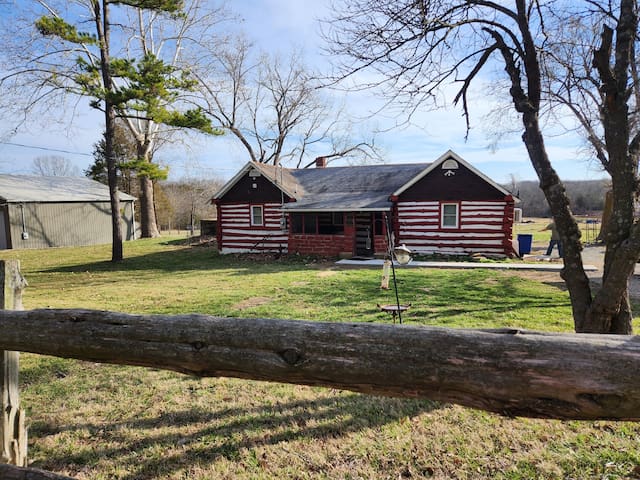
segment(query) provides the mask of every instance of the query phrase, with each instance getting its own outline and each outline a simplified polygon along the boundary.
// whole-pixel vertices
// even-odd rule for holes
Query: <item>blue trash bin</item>
[[[517,237],[519,247],[518,252],[520,257],[531,252],[533,236],[532,234],[518,234]]]

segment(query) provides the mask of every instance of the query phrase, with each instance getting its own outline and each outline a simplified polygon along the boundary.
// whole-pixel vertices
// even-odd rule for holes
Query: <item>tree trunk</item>
[[[155,238],[160,236],[157,224],[157,219],[155,209],[154,184],[153,179],[143,172],[139,173],[140,193],[140,214],[141,238]],[[138,160],[146,165],[151,162],[150,157],[150,143],[143,136],[144,140],[137,139],[137,152]]]
[[[615,34],[611,28],[605,25],[602,30],[600,47],[593,52],[593,65],[597,72],[601,84],[599,88],[603,99],[600,113],[608,157],[603,165],[611,176],[612,188],[612,209],[610,218],[605,228],[604,240],[606,248],[602,287],[596,296],[585,323],[589,331],[613,333],[632,333],[632,317],[628,294],[628,283],[640,253],[640,226],[634,224],[634,214],[638,177],[638,153],[630,142],[629,92],[630,62],[635,62],[634,45],[638,25],[637,6],[635,0],[621,0]]]
[[[143,172],[139,173],[140,191],[140,212],[141,238],[156,238],[160,236],[157,224],[157,220],[155,208],[154,183],[152,178]],[[150,150],[151,146],[146,136],[141,138],[137,139],[137,151],[138,161],[145,164],[151,163],[150,154]]]
[[[634,270],[637,254],[640,249],[640,228],[635,231],[637,239],[630,235],[629,212],[621,207],[617,216],[614,209],[611,221],[617,225],[606,228],[608,232],[602,286],[593,296],[589,280],[584,270],[581,254],[582,248],[580,231],[571,211],[564,187],[548,159],[537,121],[537,115],[525,113],[523,117],[525,132],[523,138],[531,159],[540,179],[540,186],[544,193],[551,210],[563,243],[564,255],[564,266],[561,275],[567,286],[572,306],[575,329],[577,333],[600,333],[631,334],[633,321],[628,291],[628,281]],[[616,222],[615,218],[624,218],[624,221]]]
[[[596,239],[597,242],[604,242],[607,234],[607,229],[609,225],[610,220],[613,209],[613,192],[610,190],[608,190],[605,195],[605,199],[603,209],[601,220],[601,224],[600,231]]]
[[[551,211],[563,244],[563,257],[564,265],[561,275],[567,286],[571,302],[575,329],[578,333],[587,331],[584,324],[589,314],[592,302],[590,282],[584,270],[581,254],[582,246],[580,239],[581,233],[570,209],[568,197],[561,181],[552,166],[547,154],[542,134],[539,128],[537,113],[525,112],[523,116],[523,122],[525,129],[523,139],[533,166],[540,180],[540,187],[544,194]]]
[[[605,258],[602,286],[595,296],[585,321],[582,326],[584,332],[603,333],[613,333],[630,334],[632,330],[632,316],[628,290],[629,279],[634,272],[640,247],[640,226],[636,225],[630,229],[628,237],[619,243],[608,243]]]
[[[517,19],[522,38],[523,50],[520,54],[524,65],[524,75],[521,62],[514,57],[513,50],[507,46],[499,32],[494,30],[489,30],[505,62],[505,69],[511,81],[510,93],[514,107],[522,116],[524,131],[522,138],[546,199],[551,211],[563,245],[564,267],[561,273],[569,292],[576,332],[582,331],[582,325],[587,317],[592,299],[589,280],[584,270],[581,254],[582,248],[579,229],[571,211],[564,186],[550,162],[539,123],[541,91],[541,71],[538,59],[538,51],[532,37],[529,21],[527,3],[523,0],[516,0]],[[526,79],[526,91],[522,86]]]
[[[0,311],[0,348],[100,362],[162,368],[200,376],[223,376],[329,387],[379,395],[429,398],[508,415],[546,418],[640,420],[640,338],[618,335],[549,334],[512,330],[464,330],[372,324],[355,324],[213,317],[195,314],[174,316],[154,315],[131,315],[109,312],[78,310],[35,310],[18,312]]]
[[[157,224],[155,212],[154,191],[153,181],[148,176],[140,176],[140,198],[141,232],[142,238],[155,238],[160,236]]]
[[[564,249],[564,267],[561,274],[569,290],[576,332],[617,333],[631,333],[632,316],[628,295],[628,281],[640,251],[640,233],[631,230],[640,230],[640,226],[633,227],[633,202],[636,191],[638,167],[637,153],[629,151],[629,128],[627,84],[629,62],[637,26],[634,0],[621,0],[619,21],[616,32],[616,52],[612,55],[613,30],[604,26],[601,46],[594,54],[593,64],[597,69],[602,82],[601,91],[605,98],[601,113],[609,159],[605,166],[612,177],[613,205],[611,220],[607,226],[605,265],[601,290],[593,298],[589,280],[584,271],[581,255],[582,247],[579,228],[571,211],[564,187],[549,160],[539,122],[541,91],[541,71],[538,59],[538,52],[530,30],[529,9],[525,0],[516,0],[517,20],[523,47],[518,61],[497,30],[488,29],[505,61],[505,69],[511,81],[510,92],[515,109],[521,114],[524,128],[523,140],[554,218]],[[610,66],[611,56],[615,56],[615,66]],[[522,86],[526,81],[526,91]]]
[[[107,94],[105,100],[105,151],[111,210],[112,238],[112,262],[120,262],[123,258],[123,236],[122,231],[116,160],[114,148],[114,143],[116,124],[116,115],[115,108]],[[109,93],[114,91],[113,79],[111,75],[109,45],[110,47],[110,31],[108,2],[95,1],[93,5],[97,33],[98,33],[101,56],[101,73],[105,91]]]
[[[105,153],[107,157],[107,162],[108,182],[110,197],[111,213],[112,235],[112,262],[118,262],[123,260],[123,241],[122,226],[118,185],[117,170],[113,145],[114,141],[113,136],[113,129],[115,125],[115,112],[113,107],[107,100],[105,115],[106,124],[105,133]]]

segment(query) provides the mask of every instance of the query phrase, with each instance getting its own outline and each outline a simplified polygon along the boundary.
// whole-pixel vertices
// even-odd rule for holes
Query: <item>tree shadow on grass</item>
[[[99,286],[102,281],[127,283],[126,271],[138,281],[157,281],[156,276],[165,273],[177,273],[164,279],[173,286],[181,274],[198,276],[200,272],[220,272],[230,278],[224,288],[210,293],[211,299],[208,304],[196,291],[210,289],[205,274],[180,306],[180,310],[235,317],[276,317],[309,320],[352,322],[387,322],[391,320],[387,314],[380,312],[376,305],[395,304],[394,290],[380,290],[380,270],[338,269],[333,265],[307,264],[300,258],[256,259],[250,256],[219,255],[215,253],[202,254],[199,248],[160,252],[129,258],[118,264],[103,262],[56,268],[51,272],[91,272],[108,271],[123,272],[123,276],[96,276],[89,281]],[[569,308],[569,300],[561,282],[548,283],[487,270],[407,270],[398,271],[398,287],[401,303],[412,303],[411,311],[404,317],[413,323],[431,325],[443,324],[448,318],[457,323],[460,317],[477,314],[479,320],[488,319],[493,312],[498,322],[513,313]],[[271,298],[270,306],[257,306],[241,309],[236,307],[257,296]],[[330,266],[335,273],[327,276],[315,275],[309,271]],[[303,272],[292,281],[276,274],[282,272]],[[264,286],[259,290],[243,287],[256,284]],[[287,305],[291,308],[270,308],[274,305]],[[463,319],[457,326],[466,326]],[[165,311],[175,312],[173,307]],[[491,320],[487,326],[496,324]]]
[[[566,284],[563,280],[559,280],[557,281],[544,281],[540,283],[542,283],[549,286],[564,292],[568,291]]]
[[[58,273],[101,272],[130,272],[150,270],[169,272],[192,270],[236,269],[238,274],[249,273],[257,268],[266,272],[274,272],[308,268],[304,260],[293,255],[277,257],[273,256],[261,258],[255,255],[221,255],[212,249],[184,246],[184,248],[137,255],[126,256],[121,262],[100,261],[55,267],[41,270],[41,272]]]
[[[494,276],[492,272],[451,272],[445,275],[437,272],[427,271],[420,273],[414,271],[410,274],[405,272],[402,280],[398,282],[400,304],[411,304],[411,308],[402,316],[414,323],[426,323],[431,324],[441,319],[476,314],[486,316],[492,314],[496,315],[569,308],[569,299],[564,291],[548,291],[548,286],[540,282],[536,285],[531,281],[508,276]],[[360,315],[357,321],[390,320],[389,316],[381,312],[377,305],[396,304],[395,290],[380,290],[379,285],[371,276],[351,276],[344,278],[334,276],[329,278],[323,286],[317,282],[290,286],[288,292],[293,298],[310,299],[319,304],[334,308],[336,317],[341,321],[349,321],[341,312],[352,312],[355,306],[359,309]]]
[[[204,467],[222,458],[237,461],[241,456],[241,450],[301,440],[313,441],[340,438],[354,432],[377,427],[440,408],[440,403],[425,400],[384,398],[350,393],[313,400],[301,400],[241,408],[222,408],[210,410],[200,408],[164,413],[154,418],[133,419],[110,424],[78,424],[57,428],[48,423],[35,423],[30,430],[31,439],[37,439],[65,431],[88,430],[93,440],[111,446],[92,450],[89,455],[85,452],[58,454],[52,451],[45,461],[34,464],[37,468],[87,472],[101,460],[124,468],[128,473],[120,478],[128,480],[163,478],[174,472],[198,465]],[[172,431],[158,434],[165,427]]]
[[[59,378],[63,378],[68,374],[69,368],[69,361],[63,358],[41,355],[38,362],[29,362],[29,366],[21,365],[19,373],[20,377],[20,382],[23,387],[33,384],[43,383],[44,379]]]

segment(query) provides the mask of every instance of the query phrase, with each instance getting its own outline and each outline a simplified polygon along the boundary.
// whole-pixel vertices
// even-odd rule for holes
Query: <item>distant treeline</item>
[[[604,180],[576,181],[565,181],[564,184],[571,203],[572,212],[579,215],[598,214],[604,209],[604,202],[606,191],[609,189],[610,181]],[[522,208],[524,217],[547,217],[551,215],[542,191],[537,181],[523,181],[504,186],[521,200],[515,207]]]

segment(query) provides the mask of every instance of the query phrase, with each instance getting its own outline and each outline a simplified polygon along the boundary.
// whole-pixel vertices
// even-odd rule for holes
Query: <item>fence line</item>
[[[379,395],[425,398],[458,404],[511,416],[566,419],[640,420],[640,336],[541,333],[512,329],[488,330],[454,329],[362,323],[331,323],[281,320],[225,318],[194,314],[182,315],[132,315],[109,311],[45,310],[0,310],[0,350],[29,352],[98,362],[161,368],[199,376],[222,376],[328,387]],[[0,462],[26,465],[26,434],[23,414],[17,401],[17,359],[3,364],[3,443],[9,453]],[[20,291],[25,284],[16,264],[5,262],[2,267],[6,307],[20,307]],[[47,479],[31,471],[4,466],[8,479]],[[16,370],[6,375],[9,364]]]
[[[203,377],[220,376],[329,387],[377,395],[427,398],[508,415],[542,418],[640,420],[640,336],[541,333],[513,329],[491,330],[452,329],[385,324],[293,321],[289,320],[227,318],[195,314],[179,315],[134,315],[108,311],[43,309],[26,311],[0,311],[0,348],[99,362],[166,369]]]

